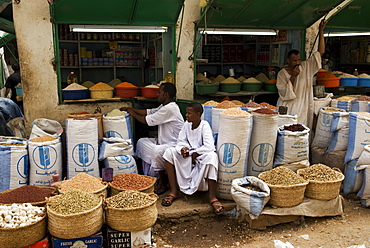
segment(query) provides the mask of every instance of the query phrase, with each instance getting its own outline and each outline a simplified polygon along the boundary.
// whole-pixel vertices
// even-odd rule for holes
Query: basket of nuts
[[[270,197],[269,204],[275,207],[291,207],[299,205],[303,201],[306,188],[308,181],[304,179],[297,174],[293,171],[283,166],[279,166],[271,170],[263,172],[258,175],[258,178],[262,180],[269,186],[270,190]]]
[[[136,190],[140,191],[144,193],[153,193],[154,191],[154,186],[157,178],[153,177],[144,175],[140,175],[135,173],[123,173],[114,176],[113,181],[109,183],[110,187],[110,196],[113,196],[119,193],[124,190]]]
[[[344,175],[339,169],[335,168],[331,168],[323,164],[315,164],[306,168],[297,170],[297,174],[303,178],[309,181],[305,192],[305,196],[313,199],[326,200],[330,200],[335,198],[339,195],[340,189],[341,184],[344,179]]]

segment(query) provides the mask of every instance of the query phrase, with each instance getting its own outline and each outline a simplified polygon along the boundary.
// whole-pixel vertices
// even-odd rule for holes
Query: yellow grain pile
[[[220,113],[227,115],[240,116],[246,116],[251,115],[246,111],[244,111],[238,108],[230,108],[226,110]]]
[[[221,82],[227,78],[223,77],[225,76],[219,75],[213,80],[216,82]]]
[[[203,105],[208,106],[215,106],[219,104],[219,102],[213,100],[209,100],[211,101],[208,101],[204,103],[203,104]]]
[[[95,89],[104,90],[113,90],[114,88],[107,84],[102,82],[100,82],[96,84],[93,86],[89,88],[92,89],[97,90]]]
[[[197,73],[196,76],[196,80],[199,81],[203,81],[208,80],[207,76],[206,78],[202,73]]]
[[[237,108],[237,104],[236,106],[232,101],[224,100],[226,101],[223,101],[215,106],[214,108],[224,109],[233,108]]]
[[[223,83],[241,83],[239,81],[232,77],[228,77],[228,78],[220,82]]]

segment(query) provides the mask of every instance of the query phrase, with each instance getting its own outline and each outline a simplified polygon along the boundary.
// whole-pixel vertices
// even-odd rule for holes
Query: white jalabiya
[[[200,124],[196,129],[192,129],[192,123],[186,121],[182,129],[181,129],[176,147],[168,148],[165,152],[163,158],[175,166],[177,180],[180,190],[184,193],[190,195],[199,190],[204,191],[208,190],[208,184],[206,179],[217,180],[218,164],[218,158],[215,149],[213,136],[211,127],[207,121],[202,120]],[[181,154],[181,150],[183,147],[187,147],[191,149],[189,153],[191,154],[196,152],[200,155],[196,159],[193,165],[191,157],[183,158]]]
[[[291,76],[285,68],[279,71],[277,79],[277,86],[279,94],[279,98],[277,102],[277,106],[284,106],[288,107],[288,114],[293,114],[298,116],[298,123],[303,124],[311,128],[313,120],[314,112],[313,85],[313,78],[314,74],[318,72],[321,67],[321,56],[319,52],[315,52],[308,60],[302,62],[300,67],[300,72],[296,79],[294,87],[290,81]]]
[[[146,121],[149,126],[158,126],[158,138],[142,138],[138,140],[137,145],[136,152],[136,156],[140,158],[144,161],[152,166],[154,170],[165,170],[165,165],[163,157],[162,157],[165,151],[168,147],[174,147],[176,144],[177,138],[181,129],[183,125],[184,121],[183,117],[178,106],[174,101],[165,105],[161,105],[157,108],[149,109],[147,111]]]

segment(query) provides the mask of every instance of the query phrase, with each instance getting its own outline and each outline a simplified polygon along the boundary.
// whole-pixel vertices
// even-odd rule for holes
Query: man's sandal
[[[164,198],[162,199],[162,203],[161,201],[162,206],[171,206],[174,200],[175,201],[178,197],[173,194],[169,193],[171,194],[169,194]]]
[[[224,207],[223,206],[219,201],[218,199],[215,199],[211,201],[210,202],[211,205],[214,209],[215,214],[220,215],[224,213],[225,211]]]

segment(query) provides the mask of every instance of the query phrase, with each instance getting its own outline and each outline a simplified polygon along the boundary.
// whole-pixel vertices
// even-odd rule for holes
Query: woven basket
[[[104,187],[96,191],[90,192],[87,193],[91,193],[99,197],[102,196],[104,198],[106,198],[108,195],[108,184],[104,184]],[[57,191],[61,194],[65,193],[65,192],[60,190],[60,188],[57,189],[59,190]],[[58,187],[58,184],[57,186]]]
[[[144,206],[135,208],[125,209],[108,207],[105,207],[105,214],[106,224],[113,229],[120,231],[128,232],[132,232],[141,231],[153,226],[157,220],[158,212],[156,205],[157,200],[159,197],[155,194],[149,194],[153,199],[153,201]]]
[[[67,239],[81,238],[93,235],[101,229],[103,222],[103,217],[102,198],[100,203],[94,208],[84,212],[76,214],[64,215],[59,214],[52,210],[47,206],[48,222],[48,229],[50,234],[58,238]],[[58,195],[54,197],[59,197]]]
[[[57,195],[58,194],[58,190],[54,187],[40,186],[38,186],[38,187],[46,189],[50,189],[51,192],[52,190],[51,196]],[[45,206],[46,202],[46,200],[38,202],[31,202],[30,204],[34,206],[38,206],[41,207]],[[15,189],[9,189],[7,190],[6,190],[0,193],[0,197],[3,194],[11,191]],[[0,203],[3,205],[10,205],[12,204],[8,204]]]
[[[267,184],[270,188],[270,199],[268,203],[273,206],[278,207],[291,207],[299,205],[303,200],[305,191],[308,184],[308,182],[300,184],[285,186],[273,185]]]
[[[313,199],[324,200],[330,200],[335,198],[339,195],[341,184],[344,179],[344,175],[340,172],[334,169],[335,173],[336,173],[340,174],[341,178],[337,180],[333,181],[324,182],[320,181],[309,180],[309,184],[308,184],[305,192],[305,196],[306,196]],[[297,171],[298,176],[302,174],[304,169],[301,169]]]
[[[24,227],[12,228],[0,228],[0,248],[16,248],[28,246],[39,241],[46,235],[47,229],[47,220],[46,215],[40,220],[30,225]]]
[[[144,188],[140,189],[135,189],[137,190],[144,193],[154,193],[154,186],[156,182],[157,178],[155,177],[148,176],[144,175],[141,176],[145,177],[150,178],[154,181],[151,184]],[[119,193],[125,189],[122,189],[112,185],[113,184],[109,183],[110,189],[110,196],[113,196]]]

